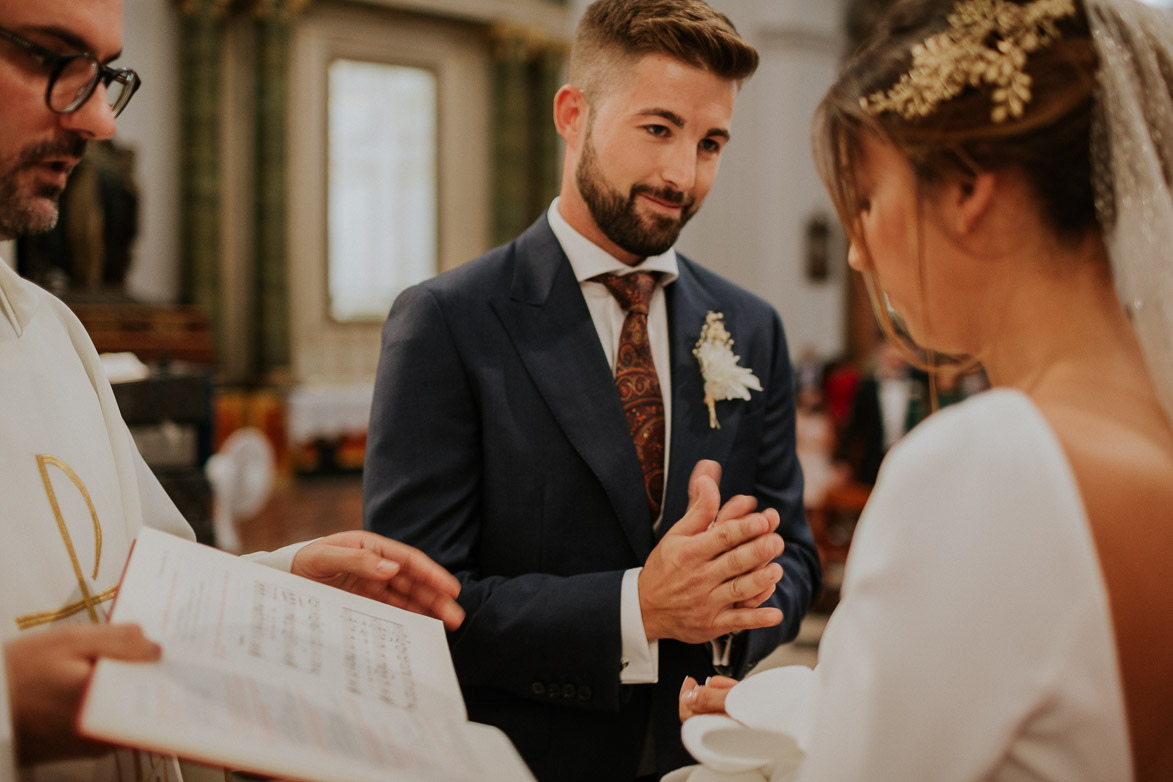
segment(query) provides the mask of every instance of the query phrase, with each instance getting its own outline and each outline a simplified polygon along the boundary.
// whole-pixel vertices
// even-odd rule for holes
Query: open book
[[[442,623],[273,569],[145,527],[135,543],[110,620],[136,623],[164,648],[161,662],[143,664],[101,660],[96,666],[79,717],[79,731],[90,737],[221,766],[285,778],[318,782],[514,781],[534,779],[507,738],[497,729],[468,722]]]

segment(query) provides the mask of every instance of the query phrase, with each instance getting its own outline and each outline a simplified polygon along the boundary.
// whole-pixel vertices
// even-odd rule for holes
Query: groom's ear
[[[959,181],[952,186],[950,195],[955,211],[955,229],[963,236],[968,236],[990,208],[994,195],[997,176],[990,172],[982,172]]]
[[[589,105],[585,96],[580,89],[569,83],[559,89],[554,98],[553,117],[557,131],[571,150],[578,151],[585,134],[589,117]]]

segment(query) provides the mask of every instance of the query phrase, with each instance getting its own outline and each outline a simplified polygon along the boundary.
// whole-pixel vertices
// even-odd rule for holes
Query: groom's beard
[[[645,183],[635,183],[626,197],[608,183],[602,172],[588,131],[583,150],[576,169],[577,186],[597,226],[613,243],[629,253],[644,258],[662,254],[674,245],[683,227],[696,212],[695,199],[682,192],[669,188],[655,188]],[[640,193],[646,193],[662,201],[683,207],[680,218],[673,218],[663,215],[642,216],[637,212],[636,199]]]
[[[0,160],[0,237],[15,238],[49,231],[55,227],[59,215],[58,200],[64,188],[54,183],[41,182],[29,176],[30,170],[46,161],[60,158],[79,159],[84,155],[87,143],[85,139],[71,133],[53,140],[39,142],[25,146],[14,159]]]

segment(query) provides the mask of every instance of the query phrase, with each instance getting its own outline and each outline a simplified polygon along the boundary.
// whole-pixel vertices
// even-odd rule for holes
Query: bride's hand
[[[719,676],[710,677],[703,686],[690,676],[685,678],[679,696],[679,714],[682,722],[693,716],[700,714],[724,714],[726,694],[738,681],[729,677]]]

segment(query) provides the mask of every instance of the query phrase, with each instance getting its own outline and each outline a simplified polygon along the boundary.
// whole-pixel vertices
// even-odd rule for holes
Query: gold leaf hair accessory
[[[930,116],[940,103],[956,96],[967,86],[978,87],[983,83],[993,86],[991,119],[996,123],[1022,116],[1025,106],[1031,99],[1031,77],[1024,72],[1027,55],[1049,45],[1061,36],[1056,21],[1075,14],[1074,0],[1039,0],[1023,5],[1000,0],[960,0],[948,17],[949,29],[927,39],[912,48],[912,67],[893,88],[860,98],[861,107],[872,116],[894,110],[907,120]]]

